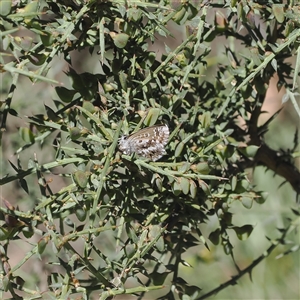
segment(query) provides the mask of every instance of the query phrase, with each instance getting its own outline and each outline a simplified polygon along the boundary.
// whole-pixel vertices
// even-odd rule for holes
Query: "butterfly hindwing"
[[[119,141],[119,149],[125,154],[129,155],[135,153],[141,156],[155,161],[162,157],[166,152],[164,148],[168,141],[169,135],[169,129],[167,125],[155,125],[141,130],[128,136],[122,136]]]

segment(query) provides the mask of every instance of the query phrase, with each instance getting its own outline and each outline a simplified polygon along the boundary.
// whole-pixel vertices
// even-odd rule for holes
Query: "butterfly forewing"
[[[162,157],[166,152],[164,148],[168,141],[169,135],[169,129],[167,125],[155,125],[141,130],[128,136],[122,136],[119,141],[119,149],[125,154],[129,155],[135,153],[141,156],[155,161]]]

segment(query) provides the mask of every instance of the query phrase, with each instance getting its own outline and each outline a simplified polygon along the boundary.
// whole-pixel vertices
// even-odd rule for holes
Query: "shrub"
[[[4,188],[1,210],[2,295],[16,299],[73,299],[112,298],[125,299],[125,294],[140,299],[205,299],[233,285],[245,274],[251,275],[255,266],[274,252],[280,257],[298,251],[299,245],[292,233],[299,223],[299,208],[295,201],[300,189],[300,178],[296,163],[298,140],[295,122],[286,127],[288,146],[279,150],[269,142],[268,134],[280,116],[277,108],[267,120],[263,117],[268,92],[274,91],[274,81],[279,91],[284,91],[283,100],[291,100],[290,113],[300,112],[296,101],[299,70],[299,9],[291,4],[261,3],[242,1],[221,2],[195,1],[178,2],[75,1],[1,1],[2,56],[1,63],[4,101],[2,107],[2,143],[5,157],[1,182]],[[123,154],[118,147],[119,138],[145,127],[147,135],[154,124],[166,124],[170,131],[165,156],[154,162],[141,156]],[[242,249],[242,245],[263,221],[258,212],[264,209],[267,216],[278,202],[289,207],[289,212],[277,212],[284,220],[278,233],[276,221],[268,232],[269,247],[260,248],[260,238],[256,235],[244,257],[233,248]],[[294,191],[266,202],[268,187],[256,183],[252,170],[256,167],[258,179],[264,171],[260,166],[282,177]],[[211,261],[217,262],[223,251],[235,267],[227,277],[210,277]],[[277,179],[267,178],[268,185],[281,192]],[[295,284],[291,283],[290,297],[296,297]],[[21,140],[12,133],[17,125]],[[254,257],[246,255],[257,250],[261,253]],[[208,284],[203,275],[213,279]],[[254,211],[250,223],[247,215]],[[260,298],[273,298],[270,293]]]

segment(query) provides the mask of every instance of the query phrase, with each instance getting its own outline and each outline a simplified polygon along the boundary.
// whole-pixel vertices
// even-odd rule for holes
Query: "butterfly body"
[[[140,156],[150,159],[153,161],[155,161],[162,157],[166,152],[164,148],[168,141],[169,135],[169,129],[167,125],[156,125],[142,129],[137,132],[127,136],[126,135],[122,136],[119,140],[119,148],[124,154],[129,155],[135,153]]]

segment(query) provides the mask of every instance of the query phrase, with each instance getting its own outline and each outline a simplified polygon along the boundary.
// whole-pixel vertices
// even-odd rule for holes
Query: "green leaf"
[[[247,157],[251,158],[255,157],[255,156],[257,152],[260,147],[259,146],[251,145],[252,146],[244,147],[239,147],[238,149],[241,153]]]
[[[126,46],[129,39],[129,35],[128,35],[124,33],[119,33],[121,34],[112,35],[112,36],[115,46],[122,49],[123,48]]]
[[[196,183],[192,180],[190,180],[190,194],[193,199],[196,197],[197,191],[197,187]]]
[[[210,165],[206,162],[202,162],[198,163],[195,167],[194,164],[191,168],[195,171],[193,172],[199,173],[204,175],[208,175],[210,173],[211,169],[209,166]]]
[[[190,180],[186,178],[181,178],[180,181],[181,191],[182,189],[183,194],[187,195],[189,193],[190,189]]]
[[[218,245],[220,240],[220,233],[221,233],[219,228],[214,231],[210,233],[208,238],[214,245]]]
[[[35,141],[35,137],[31,130],[29,128],[25,127],[20,127],[19,129],[19,133],[22,138],[26,143],[30,143],[30,144],[34,142]]]
[[[29,22],[38,15],[38,9],[39,1],[32,1],[26,5],[24,9],[24,13],[20,13],[17,15],[24,15],[25,19],[24,20],[26,23]]]
[[[40,66],[44,64],[48,57],[48,54],[42,53],[43,54],[39,54],[29,55],[28,57],[30,61],[33,65]]]
[[[184,6],[182,6],[178,12],[177,10],[177,12],[173,17],[174,22],[180,25],[186,14],[186,10]]]
[[[49,33],[51,32],[41,30],[40,37],[41,40],[44,46],[48,47],[52,45],[53,44],[55,39],[53,35],[53,34]]]
[[[84,222],[86,218],[87,215],[86,210],[85,210],[81,208],[77,208],[75,212],[76,216],[77,217],[79,221]]]
[[[39,240],[38,245],[38,253],[41,254],[43,253],[48,243],[49,239],[49,238],[50,237],[47,236],[43,237],[43,238]]]
[[[12,4],[12,1],[10,0],[2,0],[4,1],[0,1],[0,15],[2,16],[6,16],[10,13]]]
[[[180,195],[182,191],[181,188],[180,182],[179,180],[175,180],[172,185],[173,192],[175,196],[176,196]]]
[[[98,108],[94,106],[92,102],[88,101],[83,101],[83,106],[82,104],[83,109],[84,109],[89,112],[93,114],[94,113],[96,112]]]
[[[255,197],[254,199],[258,204],[262,204],[265,203],[266,199],[267,200],[269,193],[267,192],[260,192],[260,196],[259,197]]]
[[[244,240],[248,239],[248,238],[251,234],[253,230],[253,226],[251,225],[245,225],[241,227],[234,226],[232,229],[235,231],[237,236],[240,240]]]
[[[209,111],[205,111],[207,112],[203,112],[205,113],[199,116],[199,120],[201,123],[204,129],[205,128],[209,128],[211,124],[211,115]]]
[[[242,203],[245,208],[250,209],[252,208],[253,202],[253,198],[247,197],[248,196],[243,196],[242,199]]]
[[[69,132],[71,140],[75,141],[75,140],[79,139],[82,135],[81,130],[79,128],[75,127],[71,128],[70,128]]]
[[[272,6],[272,10],[274,15],[276,19],[279,23],[283,23],[285,18],[285,12],[284,14],[285,5],[283,4],[273,4]]]
[[[89,179],[86,173],[87,172],[79,171],[81,170],[77,171],[73,174],[75,182],[82,188],[85,188],[87,186],[88,180]]]
[[[146,117],[144,121],[144,124],[148,126],[152,126],[152,125],[156,124],[158,118],[161,112],[161,109],[155,108],[151,108],[148,112]]]
[[[175,150],[175,157],[181,157],[181,154],[184,148],[185,144],[182,142],[180,142],[177,146]]]
[[[55,90],[58,96],[63,102],[68,103],[72,101],[74,96],[76,93],[76,91],[74,90],[70,90],[64,87],[55,87]]]
[[[127,91],[127,74],[126,74],[122,71],[120,72],[119,73],[119,78],[121,86],[124,91]]]

